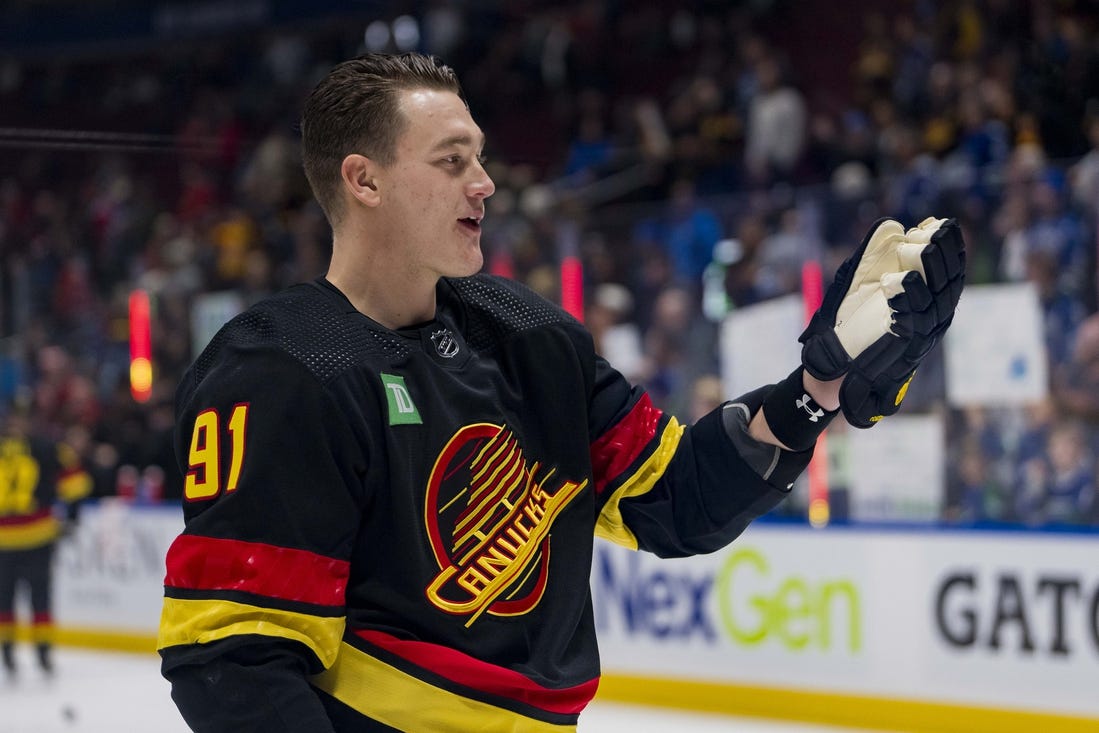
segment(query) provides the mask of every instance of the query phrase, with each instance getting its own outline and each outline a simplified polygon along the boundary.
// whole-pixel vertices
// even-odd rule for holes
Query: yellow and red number
[[[245,440],[248,417],[248,403],[234,406],[225,427],[229,440],[229,464],[228,477],[223,486],[221,480],[222,456],[222,427],[219,413],[214,409],[204,410],[197,415],[194,422],[189,452],[189,470],[185,477],[184,496],[187,501],[210,499],[224,492],[232,492],[237,488],[245,454]]]

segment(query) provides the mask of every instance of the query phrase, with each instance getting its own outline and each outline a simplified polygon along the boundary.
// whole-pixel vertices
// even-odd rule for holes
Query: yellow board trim
[[[923,701],[720,683],[639,677],[606,673],[601,680],[596,700],[659,706],[714,713],[860,728],[903,731],[910,733],[1081,733],[1096,733],[1099,729],[1099,719],[1023,710],[998,709]]]
[[[681,425],[673,416],[660,437],[660,443],[654,452],[639,468],[632,477],[619,487],[612,495],[602,509],[595,530],[595,535],[633,550],[638,550],[638,542],[632,531],[626,527],[620,511],[620,503],[623,499],[644,494],[650,490],[663,473],[675,452],[685,427]]]
[[[794,689],[640,677],[609,673],[602,676],[596,700],[731,715],[916,733],[1092,733],[1099,731],[1099,719],[1021,710],[1005,710],[953,704],[807,691]],[[157,641],[154,635],[81,627],[57,627],[55,640],[59,645],[144,654],[156,653]],[[30,628],[24,625],[15,625],[16,641],[30,642]],[[573,730],[567,727],[552,726],[546,730],[563,733]],[[317,680],[330,676],[331,671],[312,680],[320,687]],[[342,680],[340,686],[346,688],[356,683]],[[349,647],[341,647],[340,664]],[[416,685],[427,685],[410,677]]]
[[[398,730],[430,731],[434,733],[468,733],[474,729],[480,733],[575,733],[576,726],[556,725],[537,720],[433,686],[344,643],[335,664],[324,672],[311,679],[315,686],[366,716]]]
[[[222,600],[199,600],[164,598],[158,641],[159,650],[170,646],[208,643],[239,635],[256,634],[298,641],[310,648],[327,669],[335,660],[345,626],[345,617],[322,617]]]
[[[109,651],[150,654],[155,654],[157,650],[157,639],[155,634],[118,631],[94,628],[74,627],[53,627],[53,642],[58,645]],[[28,625],[16,625],[14,629],[14,639],[19,642],[29,643],[33,641],[33,631]]]

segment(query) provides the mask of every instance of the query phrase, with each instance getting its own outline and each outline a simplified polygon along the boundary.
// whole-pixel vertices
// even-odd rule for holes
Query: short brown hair
[[[428,89],[453,92],[465,100],[455,71],[435,57],[416,53],[399,54],[366,54],[336,65],[316,86],[306,100],[301,118],[302,160],[305,173],[315,197],[331,223],[335,224],[340,217],[340,167],[347,154],[359,153],[388,166],[394,160],[397,140],[407,123],[397,105],[399,92],[411,89]]]

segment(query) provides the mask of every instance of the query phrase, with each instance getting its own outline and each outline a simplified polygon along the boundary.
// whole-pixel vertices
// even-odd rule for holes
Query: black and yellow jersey
[[[82,467],[78,456],[66,444],[56,444],[40,438],[9,435],[0,437],[0,550],[25,550],[38,548],[56,541],[61,531],[61,525],[55,513],[55,507],[60,503],[72,505],[91,494],[91,478]]]
[[[186,528],[169,549],[159,647],[177,705],[195,730],[393,731],[569,731],[596,691],[600,672],[589,584],[594,535],[667,557],[709,552],[725,545],[787,494],[763,480],[733,448],[717,411],[688,427],[661,411],[596,354],[589,333],[565,312],[512,281],[481,275],[439,281],[435,320],[393,332],[368,319],[325,279],[302,284],[258,304],[226,324],[192,366],[179,388],[177,449],[183,474]]]

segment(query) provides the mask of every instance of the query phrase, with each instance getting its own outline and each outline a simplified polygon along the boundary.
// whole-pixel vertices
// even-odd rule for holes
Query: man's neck
[[[341,242],[334,242],[332,261],[325,278],[344,294],[357,310],[387,328],[396,329],[431,320],[435,314],[435,288],[439,279],[426,277],[421,273],[412,273],[396,258],[380,255],[364,245],[342,246]]]

